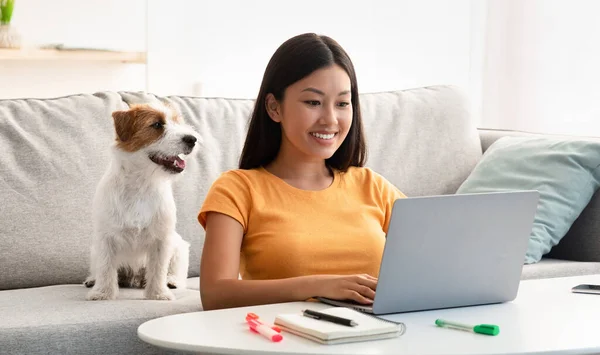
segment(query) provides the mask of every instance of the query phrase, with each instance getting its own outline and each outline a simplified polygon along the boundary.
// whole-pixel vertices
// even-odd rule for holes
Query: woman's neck
[[[310,179],[310,180],[322,178],[328,178],[332,176],[324,161],[320,162],[310,162],[292,161],[281,158],[278,156],[276,159],[265,167],[268,171],[283,179]]]
[[[282,150],[271,163],[264,167],[267,171],[283,180],[287,183],[297,188],[305,190],[321,190],[330,186],[333,181],[332,171],[327,167],[324,160],[309,160],[296,157],[287,156]]]

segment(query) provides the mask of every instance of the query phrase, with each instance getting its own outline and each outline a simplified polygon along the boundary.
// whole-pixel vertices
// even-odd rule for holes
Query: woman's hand
[[[359,274],[355,275],[316,275],[315,296],[324,297],[339,300],[351,300],[363,304],[372,304],[375,297],[375,292],[377,284],[377,279],[367,274]]]

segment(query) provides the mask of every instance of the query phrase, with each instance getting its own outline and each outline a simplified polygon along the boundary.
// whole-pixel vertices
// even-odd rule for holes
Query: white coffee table
[[[168,316],[148,321],[138,328],[138,335],[142,340],[159,347],[210,354],[415,354],[585,354],[600,353],[600,295],[574,294],[569,290],[574,286],[583,283],[600,284],[600,275],[522,281],[516,301],[503,304],[397,314],[386,317],[406,324],[406,333],[398,338],[366,342],[334,345],[322,345],[285,332],[283,341],[276,343],[250,331],[245,322],[247,312],[254,312],[264,321],[272,322],[277,314],[299,311],[306,307],[317,309],[330,307],[324,304],[299,302],[191,313]],[[436,327],[433,323],[437,317],[470,324],[487,323],[499,325],[501,333],[497,336],[489,336],[456,330]]]

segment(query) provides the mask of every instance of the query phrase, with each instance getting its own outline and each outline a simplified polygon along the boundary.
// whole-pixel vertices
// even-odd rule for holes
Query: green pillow
[[[525,258],[525,264],[536,263],[560,241],[588,203],[600,185],[599,171],[600,161],[600,142],[572,139],[517,137],[503,137],[490,146],[469,176],[457,190],[457,194],[523,190],[537,190],[540,194],[537,210]]]

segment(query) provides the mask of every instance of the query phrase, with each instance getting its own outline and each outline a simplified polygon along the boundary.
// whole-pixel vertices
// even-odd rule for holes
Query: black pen
[[[304,316],[311,318],[327,321],[347,326],[356,326],[358,325],[355,321],[348,319],[327,314],[319,312],[312,310],[307,309],[302,311]]]

